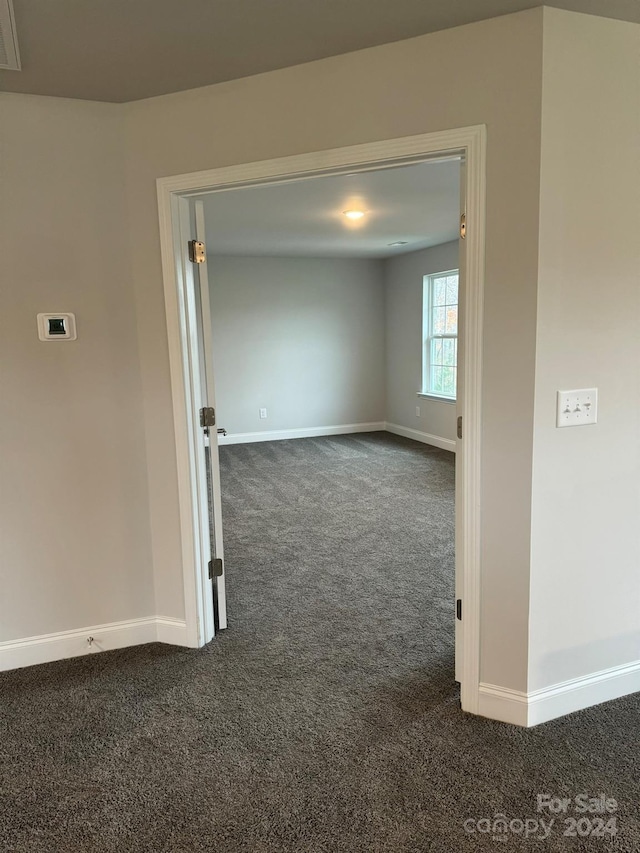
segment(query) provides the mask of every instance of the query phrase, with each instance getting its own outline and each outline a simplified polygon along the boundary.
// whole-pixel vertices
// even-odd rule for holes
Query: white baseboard
[[[386,423],[385,426],[386,431],[427,444],[456,453],[456,441],[437,436],[424,432],[408,428],[392,423]]]
[[[185,621],[172,618],[173,617],[156,617],[157,641],[163,643],[181,646],[188,646],[187,637],[187,626]]]
[[[8,670],[110,650],[158,641],[178,645],[187,645],[186,640],[187,630],[185,621],[156,616],[87,627],[80,629],[36,636],[0,643],[0,671]],[[88,638],[93,638],[92,643],[88,642]]]
[[[488,684],[480,684],[479,695],[479,713],[483,716],[522,726],[534,726],[589,707],[640,691],[640,660],[626,665],[612,668],[527,693],[507,689]]]
[[[481,682],[479,689],[478,714],[487,718],[524,727],[528,726],[528,705],[526,693]]]
[[[411,429],[395,424],[383,422],[371,422],[369,423],[349,424],[317,427],[242,433],[234,433],[219,437],[218,441],[219,445],[227,445],[268,441],[285,440],[301,438],[378,431],[386,431],[443,449],[455,452],[456,446],[455,440],[447,439],[427,433]]]
[[[640,660],[628,664],[601,671],[529,693],[529,726],[535,725],[580,710],[633,693],[640,691]]]
[[[373,422],[369,423],[350,424],[304,428],[243,433],[234,433],[219,437],[218,441],[219,445],[226,445],[302,438],[378,431],[385,431],[385,422]]]

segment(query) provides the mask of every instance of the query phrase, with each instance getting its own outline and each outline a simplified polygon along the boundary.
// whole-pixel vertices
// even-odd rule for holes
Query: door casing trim
[[[157,179],[157,195],[175,436],[186,632],[186,645],[199,648],[205,641],[204,567],[199,557],[198,503],[199,495],[193,425],[194,414],[188,403],[193,397],[189,367],[192,332],[185,322],[184,308],[188,273],[185,269],[186,245],[183,235],[185,199],[215,191],[226,191],[269,183],[281,183],[356,171],[369,171],[450,156],[463,156],[466,164],[466,283],[464,301],[462,384],[464,391],[458,408],[464,423],[464,439],[458,442],[457,465],[461,466],[460,487],[456,492],[456,541],[463,544],[456,555],[456,572],[462,583],[463,611],[462,633],[461,706],[467,712],[478,714],[480,675],[481,484],[481,417],[486,171],[486,126],[478,125],[206,170]]]

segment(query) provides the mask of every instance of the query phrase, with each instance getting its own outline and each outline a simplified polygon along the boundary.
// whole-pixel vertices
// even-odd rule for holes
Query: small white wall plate
[[[557,403],[556,424],[558,428],[595,424],[597,420],[598,410],[598,389],[594,388],[563,391],[557,391]]]
[[[39,339],[43,341],[61,341],[76,340],[77,338],[75,315],[73,313],[61,312],[56,313],[38,313],[37,318]]]

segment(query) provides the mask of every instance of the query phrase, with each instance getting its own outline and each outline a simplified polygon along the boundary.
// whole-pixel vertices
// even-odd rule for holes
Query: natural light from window
[[[423,352],[422,393],[453,400],[456,398],[458,317],[458,290],[459,274],[458,270],[423,276]]]

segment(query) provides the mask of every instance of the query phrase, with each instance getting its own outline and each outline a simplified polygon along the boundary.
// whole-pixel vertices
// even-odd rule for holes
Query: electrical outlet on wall
[[[259,415],[260,419],[266,419],[267,417],[267,409],[265,408],[260,408],[259,411]]]
[[[416,416],[419,417],[420,417],[420,406],[417,405],[416,408]]]
[[[557,392],[557,420],[556,424],[558,428],[593,424],[597,423],[598,388],[583,389]]]

